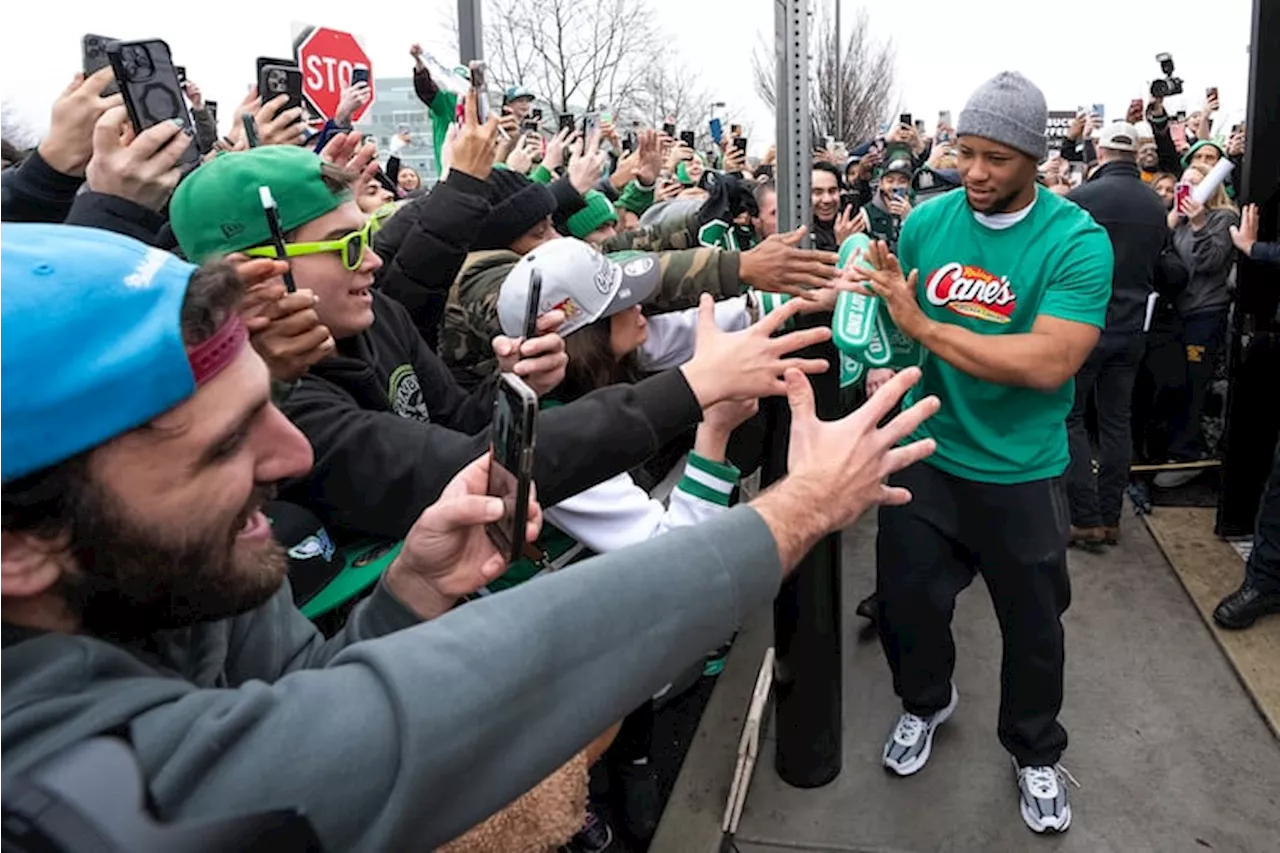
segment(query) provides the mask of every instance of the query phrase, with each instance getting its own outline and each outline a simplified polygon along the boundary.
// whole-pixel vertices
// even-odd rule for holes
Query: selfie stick
[[[268,186],[259,186],[259,192],[260,198],[268,224],[277,258],[287,263],[287,253],[277,205]],[[287,268],[282,275],[288,292],[292,293],[296,291],[296,285],[291,270]]]

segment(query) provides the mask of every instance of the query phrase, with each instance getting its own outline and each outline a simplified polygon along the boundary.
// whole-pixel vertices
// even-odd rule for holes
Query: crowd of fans
[[[331,849],[605,850],[618,830],[643,845],[662,810],[650,764],[654,698],[715,654],[820,536],[909,493],[884,479],[934,451],[931,439],[901,445],[940,404],[929,395],[893,416],[921,371],[878,368],[841,388],[841,419],[817,420],[811,386],[837,374],[829,317],[845,280],[835,252],[856,233],[872,237],[882,262],[926,201],[963,185],[959,129],[940,122],[932,136],[906,123],[814,153],[809,227],[779,234],[772,154],[750,159],[729,134],[705,152],[652,128],[621,129],[603,115],[588,132],[531,125],[535,93],[514,85],[483,123],[477,98],[439,80],[414,46],[414,86],[431,118],[442,174],[434,186],[384,152],[348,124],[369,93],[363,83],[346,91],[336,118],[315,130],[300,110],[250,93],[220,134],[194,82],[184,83],[193,121],[135,130],[106,69],[75,79],[54,105],[50,132],[33,150],[3,149],[5,780],[85,737],[122,734],[137,752],[156,812],[172,820],[282,807],[301,809]],[[1116,264],[1104,330],[1078,374],[1069,416],[1071,542],[1091,548],[1117,542],[1131,456],[1190,463],[1215,452],[1203,425],[1225,345],[1237,254],[1263,259],[1255,209],[1238,207],[1237,171],[1200,204],[1174,188],[1207,181],[1217,160],[1243,156],[1243,129],[1211,139],[1213,103],[1184,127],[1155,98],[1126,121],[1103,126],[1083,113],[1037,172],[1040,185],[1084,208],[1110,235]],[[496,385],[501,372],[518,374],[539,397],[528,557],[509,565],[483,532],[503,511],[486,493]],[[789,476],[745,505],[739,482],[758,468],[766,447],[761,405],[784,396],[792,409]],[[1280,607],[1280,578],[1253,573],[1218,621],[1239,626]],[[542,287],[536,337],[524,339],[524,308],[535,273]],[[258,188],[274,196],[286,240],[279,260]],[[872,620],[886,612],[873,594],[858,609]],[[259,140],[251,147],[240,115],[253,115]],[[587,793],[591,776],[606,779],[607,796]],[[179,165],[194,144],[202,162]]]

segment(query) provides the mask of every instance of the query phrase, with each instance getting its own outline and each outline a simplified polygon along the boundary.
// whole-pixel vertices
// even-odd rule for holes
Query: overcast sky
[[[1159,74],[1155,53],[1171,52],[1187,88],[1186,110],[1198,108],[1207,85],[1220,87],[1224,123],[1242,121],[1246,100],[1251,0],[1143,0],[1079,3],[1074,14],[1065,3],[1020,0],[864,0],[844,4],[846,21],[866,7],[874,34],[893,40],[897,56],[897,94],[902,109],[933,124],[942,108],[957,116],[972,88],[1001,69],[1018,69],[1045,90],[1050,109],[1075,109],[1078,105],[1105,102],[1109,119],[1123,113],[1129,100],[1145,94],[1151,78]],[[419,39],[445,61],[450,40],[444,27],[451,0],[382,3],[324,0],[227,0],[187,6],[180,17],[173,2],[107,3],[65,0],[41,13],[39,4],[20,5],[0,34],[0,86],[6,103],[38,131],[47,126],[49,105],[80,65],[80,38],[86,31],[124,38],[164,38],[190,75],[226,114],[254,77],[254,58],[291,50],[291,22],[302,20],[354,32],[362,37],[377,76],[402,76],[409,71],[408,44]],[[772,140],[774,124],[752,89],[750,53],[762,34],[772,36],[774,6],[770,0],[739,0],[733,3],[690,3],[685,0],[647,0],[657,12],[673,47],[699,74],[709,91],[728,103],[731,117],[743,117],[753,125],[752,154]]]

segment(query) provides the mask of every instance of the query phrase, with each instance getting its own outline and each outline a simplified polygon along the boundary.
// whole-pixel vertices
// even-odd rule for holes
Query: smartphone
[[[107,54],[107,46],[116,40],[109,37],[92,34],[85,34],[82,40],[82,54],[83,68],[86,78],[111,64]],[[114,95],[120,91],[118,81],[112,81],[103,91],[104,96]]]
[[[1143,112],[1143,99],[1139,98],[1131,99],[1128,112],[1131,113],[1136,113],[1140,116]]]
[[[681,131],[680,136],[682,144],[692,149],[696,147],[696,135],[694,131]]]
[[[353,67],[351,74],[351,85],[353,86],[362,83],[368,85],[370,81],[370,71],[368,67],[358,65]]]
[[[723,134],[723,127],[720,118],[712,118],[709,122],[709,128],[711,137],[715,143],[720,144]]]
[[[922,136],[926,134],[925,124],[924,120],[920,119],[916,119],[914,125],[918,133]]]
[[[952,127],[952,118],[950,110],[941,110],[939,113],[939,123],[948,127]]]
[[[892,198],[899,200],[905,200],[908,196],[908,189],[905,187],[895,187],[891,194]]]
[[[535,445],[537,398],[534,392],[523,380],[511,373],[502,373],[498,383],[491,432],[491,455],[487,494],[501,499],[504,507],[503,516],[499,521],[486,526],[486,532],[497,549],[511,562],[518,561],[526,552],[525,534],[532,479],[532,462]]]
[[[199,162],[200,154],[194,143],[193,127],[182,89],[179,84],[168,45],[163,40],[145,40],[141,41],[114,41],[107,44],[106,51],[113,68],[132,124],[137,133],[166,121],[177,121],[191,137],[191,143],[178,161],[185,165],[193,165]]]
[[[1176,121],[1181,122],[1185,122],[1187,118],[1187,114],[1185,110],[1179,110],[1175,116]]]
[[[1100,103],[1094,103],[1090,109],[1090,114],[1097,117],[1100,121],[1105,118],[1105,105]]]
[[[733,138],[733,146],[745,156],[747,151],[748,143],[748,138],[739,135]]]
[[[537,119],[530,117],[521,122],[520,129],[521,134],[536,134],[538,131],[539,124]]]
[[[743,133],[742,125],[734,123],[730,125],[730,136],[734,138],[742,137]]]
[[[1184,212],[1186,201],[1190,198],[1192,190],[1191,184],[1180,182],[1175,185],[1175,201],[1174,210],[1180,213]]]
[[[259,69],[258,91],[261,99],[264,104],[281,95],[285,95],[287,99],[281,110],[304,107],[303,92],[303,76],[299,67],[291,63],[286,65],[266,64]]]
[[[904,113],[899,115],[899,123],[905,127],[913,127],[914,125],[913,118],[911,113]]]
[[[1213,86],[1206,89],[1206,96],[1207,100],[1218,100],[1218,87]]]
[[[1187,142],[1187,130],[1184,122],[1177,121],[1169,125],[1170,136],[1176,147],[1186,146]]]
[[[542,276],[541,271],[535,268],[531,273],[529,293],[527,299],[523,340],[530,340],[537,337],[536,326],[537,318],[540,312],[540,307],[542,288]]]
[[[469,63],[471,87],[476,96],[478,122],[482,125],[487,122],[489,114],[489,108],[488,93],[486,87],[486,64],[482,61],[476,60]]]
[[[676,123],[668,121],[663,124],[662,129],[663,133],[668,137],[672,139],[677,138],[677,132]]]
[[[543,116],[543,112],[541,108],[533,108],[529,114],[529,118],[535,121],[541,123]]]
[[[216,129],[218,114],[217,116],[218,106],[218,102],[214,100],[205,100],[205,108]]]
[[[1078,187],[1084,182],[1085,172],[1085,164],[1078,162],[1072,162],[1069,167],[1068,180],[1069,185],[1073,187]]]
[[[574,116],[570,113],[564,113],[558,115],[558,126],[560,131],[571,130],[575,127],[575,121]]]
[[[186,70],[184,66],[175,66],[177,77],[180,85],[186,83],[187,79]]]

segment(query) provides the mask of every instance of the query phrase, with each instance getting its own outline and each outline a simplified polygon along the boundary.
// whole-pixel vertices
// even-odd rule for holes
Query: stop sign
[[[313,28],[299,40],[294,53],[303,74],[304,94],[316,112],[328,120],[334,118],[344,89],[350,86],[354,69],[360,67],[371,69],[369,58],[353,36],[349,33],[323,27]],[[359,120],[373,103],[372,99],[357,109],[352,117],[353,122]],[[370,75],[369,84],[372,94],[373,80]]]

